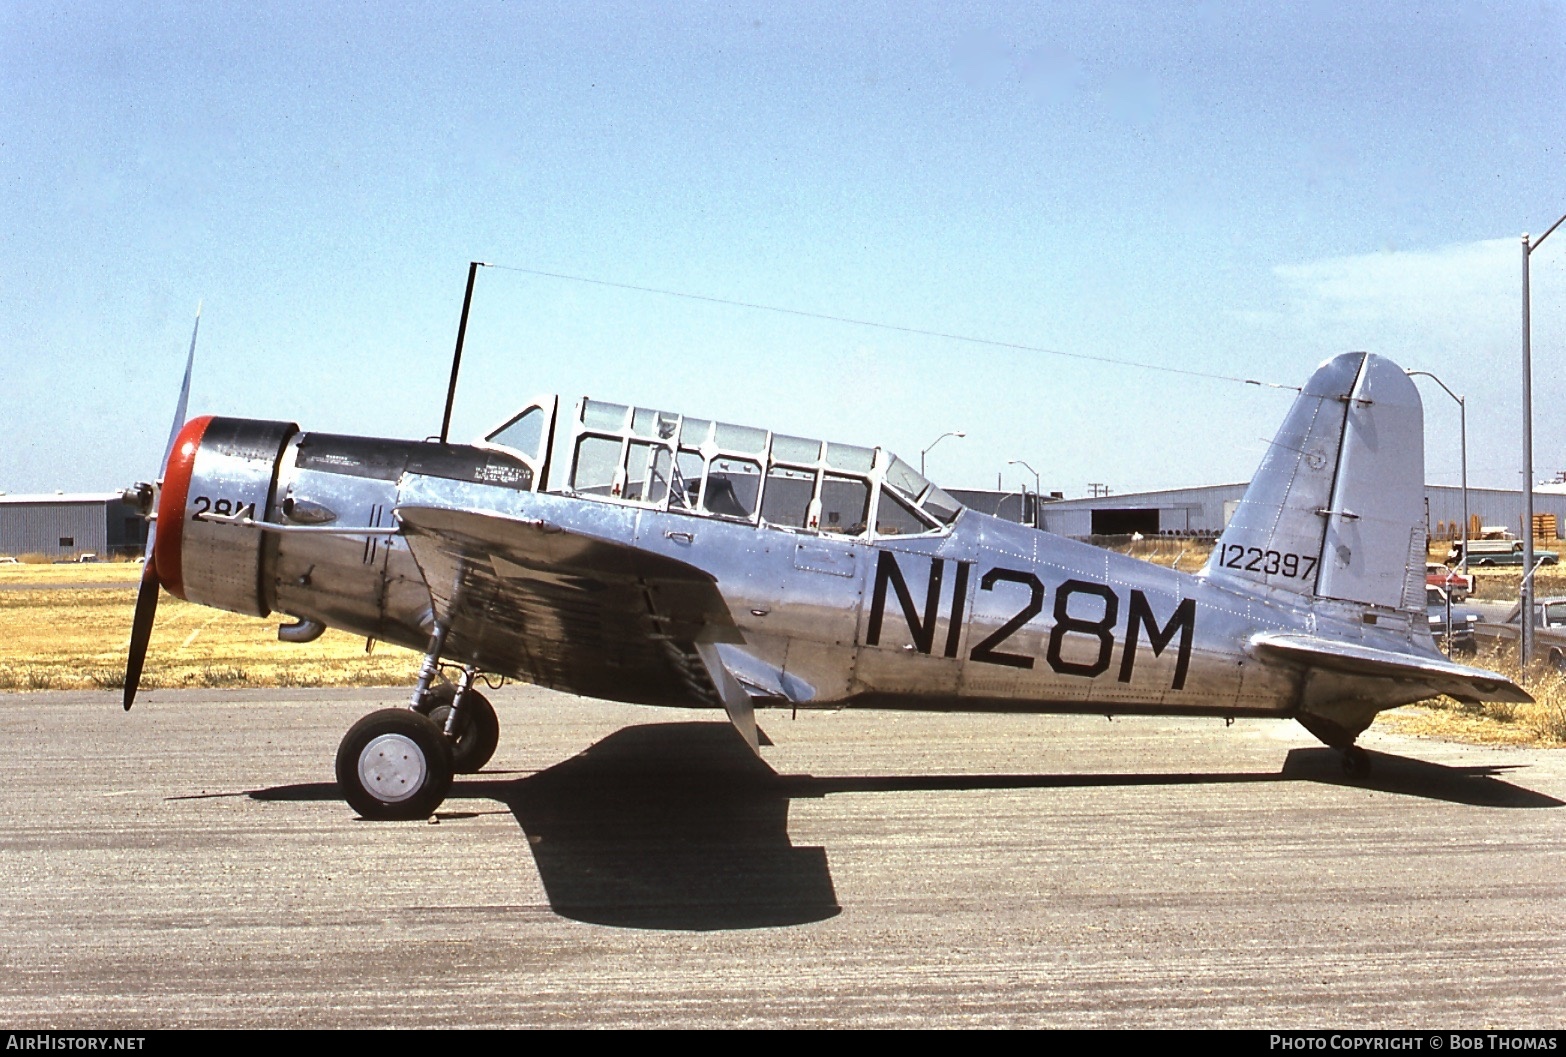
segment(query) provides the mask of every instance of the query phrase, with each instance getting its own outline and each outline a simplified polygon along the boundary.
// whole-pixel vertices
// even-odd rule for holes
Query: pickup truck
[[[1465,576],[1461,573],[1441,563],[1426,563],[1426,587],[1436,587],[1446,591],[1453,602],[1463,602],[1472,592],[1473,582],[1471,576]]]
[[[1520,540],[1469,540],[1467,547],[1469,567],[1485,567],[1515,565],[1520,567],[1524,561],[1524,542]],[[1545,550],[1534,550],[1535,562],[1547,565],[1559,564],[1559,556],[1557,552]],[[1460,563],[1463,558],[1463,541],[1454,541],[1448,553],[1445,564],[1452,565]]]

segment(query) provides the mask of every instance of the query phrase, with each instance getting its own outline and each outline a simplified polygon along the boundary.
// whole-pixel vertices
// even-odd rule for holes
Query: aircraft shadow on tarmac
[[[831,918],[840,912],[824,848],[793,846],[786,831],[791,800],[849,793],[1158,786],[1314,781],[1491,808],[1563,807],[1562,801],[1500,779],[1510,767],[1453,767],[1374,752],[1372,777],[1353,781],[1342,774],[1338,752],[1325,748],[1291,749],[1280,772],[839,776],[780,775],[754,756],[729,724],[691,722],[634,726],[618,731],[569,760],[519,779],[465,779],[453,784],[452,797],[492,797],[512,811],[526,835],[553,911],[566,918],[617,927],[700,931],[797,925]],[[330,800],[339,797],[335,784],[319,783],[252,791],[256,800]]]

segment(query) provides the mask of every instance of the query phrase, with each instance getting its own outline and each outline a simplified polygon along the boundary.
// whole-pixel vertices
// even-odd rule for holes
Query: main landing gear
[[[460,709],[453,707],[460,687],[444,684],[430,689],[421,701],[413,706],[414,711],[429,718],[451,741],[453,768],[457,774],[478,773],[489,760],[497,747],[500,733],[498,716],[488,699],[477,691],[470,689],[463,695]]]
[[[409,820],[429,817],[445,799],[453,780],[452,752],[443,732],[428,718],[405,708],[388,708],[369,714],[352,726],[338,748],[335,768],[339,786],[348,804],[364,818],[378,820]]]
[[[500,723],[491,702],[472,688],[477,673],[472,665],[464,665],[456,684],[434,685],[446,629],[438,627],[425,658],[409,707],[384,709],[363,717],[348,731],[338,748],[335,770],[339,786],[347,803],[364,818],[379,820],[407,820],[430,817],[445,799],[455,774],[478,772],[496,751]]]

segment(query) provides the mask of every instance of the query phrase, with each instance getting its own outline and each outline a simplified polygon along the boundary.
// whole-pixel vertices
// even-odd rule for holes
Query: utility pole
[[[1468,476],[1468,467],[1466,441],[1466,405],[1465,398],[1456,394],[1437,376],[1427,371],[1408,370],[1404,372],[1411,377],[1421,376],[1430,378],[1458,403],[1460,414],[1461,477],[1463,517],[1461,571],[1466,580],[1469,572],[1469,558],[1468,551],[1470,518],[1469,509]]]
[[[1041,477],[1025,460],[1014,459],[1008,461],[1008,465],[1021,465],[1035,476],[1035,487],[1032,523],[1034,528],[1041,528],[1041,514],[1040,510],[1041,498]],[[1023,490],[1026,498],[1025,484]]]
[[[1524,574],[1520,594],[1520,660],[1525,671],[1532,658],[1535,635],[1533,630],[1534,598],[1532,575],[1535,569],[1534,540],[1534,468],[1532,450],[1531,347],[1530,294],[1530,256],[1566,219],[1565,214],[1537,239],[1531,239],[1526,232],[1521,235],[1522,261],[1522,370],[1524,493]]]
[[[936,438],[931,444],[921,451],[920,456],[920,472],[921,476],[926,476],[926,454],[944,439],[949,436],[953,436],[959,438],[964,438],[966,434],[963,430],[945,432]]]

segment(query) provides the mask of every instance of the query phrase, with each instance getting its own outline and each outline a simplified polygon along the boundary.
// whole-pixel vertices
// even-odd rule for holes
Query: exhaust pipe
[[[291,624],[280,624],[276,635],[280,641],[299,644],[312,642],[319,638],[326,630],[326,626],[318,621],[307,619],[300,619],[296,622]]]

